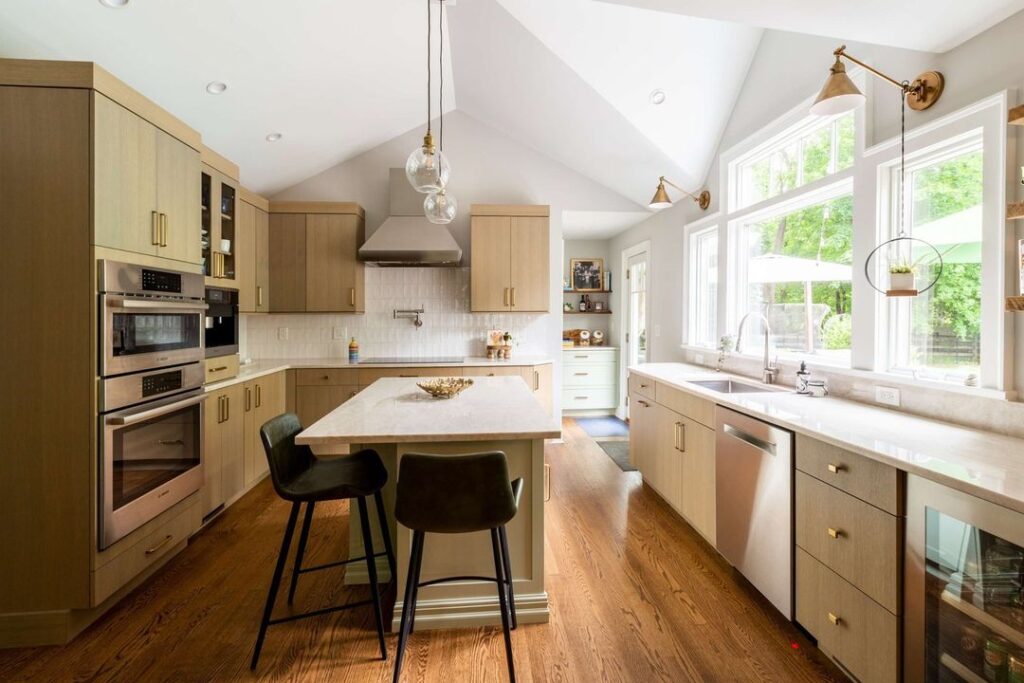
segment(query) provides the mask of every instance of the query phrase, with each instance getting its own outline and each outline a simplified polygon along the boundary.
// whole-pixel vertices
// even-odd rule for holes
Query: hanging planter
[[[940,279],[944,267],[943,256],[935,246],[925,240],[901,235],[882,243],[871,252],[865,262],[865,275],[870,286],[877,291],[889,297],[913,297],[932,289]],[[918,288],[921,272],[927,272],[929,277],[924,287]],[[886,273],[888,277],[885,289],[879,286],[880,273]]]

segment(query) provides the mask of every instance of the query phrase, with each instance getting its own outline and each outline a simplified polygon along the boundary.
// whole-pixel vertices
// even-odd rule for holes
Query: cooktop
[[[359,364],[394,364],[425,365],[443,363],[462,363],[466,359],[463,357],[417,357],[413,358],[407,357],[369,357],[360,360]]]

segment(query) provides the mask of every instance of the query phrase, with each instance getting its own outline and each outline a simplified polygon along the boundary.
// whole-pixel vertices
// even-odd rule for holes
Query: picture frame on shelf
[[[573,258],[570,262],[570,273],[573,290],[579,292],[601,292],[604,285],[604,262],[602,258]]]

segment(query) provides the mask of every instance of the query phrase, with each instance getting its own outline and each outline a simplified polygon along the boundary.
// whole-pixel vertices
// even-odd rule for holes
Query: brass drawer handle
[[[587,372],[578,372],[574,373],[574,376],[587,376],[590,374]]]
[[[160,213],[160,247],[168,247],[167,238],[167,215],[164,213]]]
[[[544,463],[544,470],[543,485],[544,489],[544,502],[548,502],[551,497],[551,464]]]
[[[514,307],[516,306],[516,288],[512,286],[511,291],[511,306]]]
[[[257,286],[256,290],[257,298],[257,306],[263,306],[263,290],[262,286]]]
[[[638,399],[637,402],[639,404],[645,408],[649,408],[650,404],[643,400]]]
[[[827,616],[830,623],[836,626],[838,626],[842,623],[842,619],[834,613],[829,612]]]
[[[249,412],[252,407],[252,392],[251,388],[247,387],[245,388],[244,407],[244,411]]]
[[[155,210],[151,212],[151,245],[160,246],[159,223],[159,213]]]
[[[648,388],[649,385],[641,383],[639,386],[641,389],[646,388]]]
[[[146,555],[151,555],[157,552],[166,545],[173,539],[173,535],[168,534],[165,538],[154,546],[144,551]]]
[[[350,305],[354,308],[356,305],[356,293],[355,288],[350,288]]]
[[[208,368],[208,372],[210,373],[214,373],[224,371],[228,369],[228,367],[226,366],[220,366],[216,367]]]
[[[841,464],[837,464],[829,463],[827,466],[829,472],[835,474],[846,470],[845,466]]]
[[[829,536],[834,539],[838,539],[844,535],[844,532],[841,530],[829,527],[831,528],[826,529]]]
[[[255,394],[255,404],[257,408],[261,407],[262,403],[261,385],[257,384],[255,388],[256,389]]]

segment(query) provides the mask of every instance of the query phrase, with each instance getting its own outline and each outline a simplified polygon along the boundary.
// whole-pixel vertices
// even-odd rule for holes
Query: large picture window
[[[692,233],[689,238],[690,270],[690,285],[691,297],[689,311],[689,341],[692,345],[710,348],[715,348],[718,342],[717,329],[718,307],[718,228],[711,228]]]

